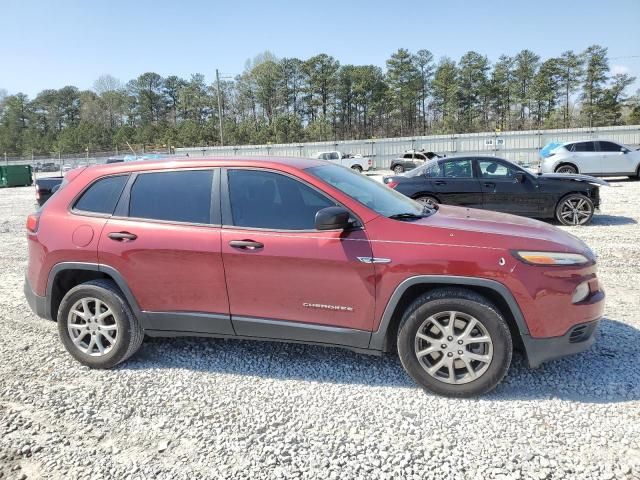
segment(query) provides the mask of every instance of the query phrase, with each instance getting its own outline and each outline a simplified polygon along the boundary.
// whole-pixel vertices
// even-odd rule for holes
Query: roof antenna
[[[137,155],[135,151],[131,146],[128,141],[126,143],[127,145],[134,155],[134,156],[137,160]]]

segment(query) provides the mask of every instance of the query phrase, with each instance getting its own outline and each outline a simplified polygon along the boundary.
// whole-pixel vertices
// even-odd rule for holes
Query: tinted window
[[[473,178],[472,169],[472,164],[470,159],[463,159],[461,160],[453,160],[447,161],[442,163],[443,171],[443,176],[449,178]]]
[[[432,177],[441,177],[441,164],[436,160],[432,160],[425,163],[410,171],[405,173],[404,176],[410,178],[419,176]]]
[[[337,204],[305,184],[287,176],[265,171],[251,170],[230,170],[228,173],[229,191],[233,221],[234,225],[246,227],[291,230],[306,230],[315,228],[315,214],[322,209]]]
[[[148,173],[139,175],[131,189],[129,215],[132,217],[195,223],[210,223],[212,180],[213,171],[209,170],[185,170],[183,171]]]
[[[412,213],[416,215],[424,214],[424,206],[379,182],[345,167],[333,165],[327,165],[306,169],[312,174],[360,203],[365,205],[381,215],[389,216],[404,213]]]
[[[482,178],[493,178],[497,179],[502,178],[514,178],[518,170],[507,165],[503,163],[490,160],[479,160],[478,163],[480,174]]]
[[[621,146],[615,143],[611,142],[604,141],[600,141],[599,144],[599,150],[605,152],[619,152],[625,150]]]
[[[83,211],[106,214],[113,214],[117,202],[129,176],[113,176],[100,179],[90,186],[76,203],[74,209]]]
[[[595,147],[594,142],[580,142],[573,144],[571,151],[576,152],[593,152],[595,151]]]

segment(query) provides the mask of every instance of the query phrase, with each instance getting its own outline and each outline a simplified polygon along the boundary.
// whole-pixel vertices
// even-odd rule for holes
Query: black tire
[[[403,166],[399,164],[396,164],[396,165],[392,167],[392,171],[396,174],[399,174],[404,173],[405,170]]]
[[[557,205],[555,211],[555,217],[561,224],[569,226],[581,226],[589,224],[592,220],[595,209],[593,202],[590,198],[582,194],[575,193],[567,195],[560,200]],[[575,208],[579,210],[580,213],[573,214],[570,210],[568,203],[573,204]],[[578,219],[577,223],[574,219]]]
[[[91,281],[78,285],[67,292],[60,305],[58,313],[58,330],[61,341],[68,352],[81,363],[91,368],[102,369],[108,369],[127,359],[138,350],[144,338],[144,331],[139,321],[133,314],[123,295],[113,281],[100,279]],[[116,325],[115,341],[107,352],[96,357],[84,352],[73,342],[68,326],[72,307],[78,302],[86,298],[97,299],[110,309],[112,313],[108,318],[112,325]],[[94,334],[86,333],[90,339]]]
[[[451,397],[470,397],[484,394],[495,388],[504,377],[510,366],[513,349],[513,344],[508,325],[496,307],[484,297],[472,291],[455,287],[435,289],[415,299],[406,310],[399,326],[397,340],[398,352],[402,365],[412,378],[424,389],[435,394]],[[478,321],[485,337],[490,337],[490,345],[481,348],[493,348],[488,366],[476,361],[474,366],[481,367],[476,371],[481,372],[475,379],[465,379],[470,370],[465,369],[460,379],[467,383],[447,383],[437,377],[442,368],[433,374],[427,373],[427,368],[417,356],[416,350],[419,340],[416,334],[428,320],[440,314],[449,314],[452,310]],[[440,357],[440,352],[423,356],[426,362],[432,361],[437,364],[444,356]],[[462,369],[453,362],[454,379],[459,374],[455,372]],[[454,346],[453,349],[464,348],[466,353],[474,353],[465,347]],[[452,358],[454,362],[465,363],[458,358]],[[442,341],[447,342],[443,335]],[[455,338],[451,343],[456,344]]]
[[[359,165],[354,165],[350,168],[359,173],[362,173],[363,170],[361,166]]]
[[[434,196],[428,195],[420,195],[416,197],[415,196],[414,200],[428,205],[436,205],[440,202]]]
[[[570,164],[561,164],[556,168],[555,173],[573,174],[577,174],[578,172],[577,168],[574,166]]]

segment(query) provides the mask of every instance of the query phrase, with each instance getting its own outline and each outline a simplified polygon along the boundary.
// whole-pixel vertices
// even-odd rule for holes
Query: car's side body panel
[[[326,164],[310,160],[291,159],[287,161],[222,159],[217,161],[151,162],[93,167],[73,175],[68,185],[48,202],[37,233],[29,233],[30,258],[25,291],[36,311],[53,318],[52,293],[57,276],[66,270],[96,271],[114,280],[150,335],[206,335],[293,341],[337,345],[364,351],[380,352],[397,302],[408,289],[421,283],[429,286],[454,285],[489,289],[503,300],[521,335],[531,339],[562,337],[578,323],[595,320],[603,314],[603,294],[596,277],[594,256],[582,242],[546,224],[524,218],[471,209],[443,206],[430,216],[410,221],[389,219],[319,179],[304,168]],[[221,182],[211,197],[211,207],[220,209],[207,225],[127,218],[128,194],[138,172],[195,168],[272,170],[309,184],[346,208],[357,221],[352,229],[323,231],[285,231],[235,226],[228,216],[228,193]],[[104,175],[131,174],[113,215],[90,215],[72,211],[74,201],[92,181]],[[525,249],[580,253],[590,261],[579,267],[550,268],[528,265],[515,258],[511,251]],[[572,303],[572,293],[581,282],[589,283],[590,295],[578,304]],[[256,250],[236,249],[231,241],[251,241],[263,245]],[[134,238],[111,238],[113,234],[132,233]]]

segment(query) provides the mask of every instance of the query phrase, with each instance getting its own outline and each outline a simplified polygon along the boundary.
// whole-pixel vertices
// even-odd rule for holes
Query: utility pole
[[[218,69],[216,69],[216,76],[217,92],[218,110],[220,137],[221,146],[224,146],[223,132],[222,111],[221,105],[220,84],[220,78]]]

